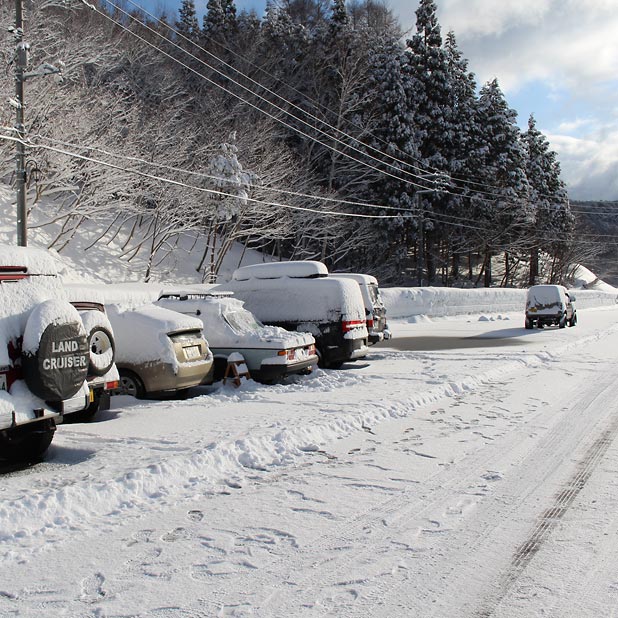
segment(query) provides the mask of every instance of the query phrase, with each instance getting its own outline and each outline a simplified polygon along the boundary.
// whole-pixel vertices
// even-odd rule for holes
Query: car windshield
[[[237,334],[241,334],[259,331],[263,326],[250,311],[231,311],[225,313],[223,317],[229,325]]]

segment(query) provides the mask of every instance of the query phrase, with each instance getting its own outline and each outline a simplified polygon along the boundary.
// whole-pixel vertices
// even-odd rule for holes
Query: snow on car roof
[[[253,278],[262,279],[271,279],[283,277],[298,278],[307,278],[326,277],[328,274],[328,269],[323,263],[316,261],[290,261],[288,262],[279,262],[256,264],[242,267],[235,270],[233,274],[233,280],[241,281]]]
[[[567,291],[565,287],[557,285],[537,285],[529,288],[527,295],[529,300],[533,298],[536,303],[552,303],[558,301]]]
[[[154,327],[158,328],[161,332],[170,333],[186,330],[191,330],[202,329],[202,322],[198,319],[194,317],[185,315],[175,311],[149,304],[145,304],[139,307],[129,309],[125,309],[120,305],[111,304],[108,308],[108,314],[114,330],[116,330],[115,322],[120,318],[129,321],[136,329]]]
[[[351,279],[359,283],[372,284],[377,285],[378,283],[377,279],[371,275],[359,273],[341,273],[338,272],[334,273],[330,273],[329,276],[337,278],[344,278]]]
[[[288,321],[299,321],[321,319],[329,319],[333,312],[342,314],[346,320],[365,319],[365,308],[359,285],[353,281],[326,277],[304,279],[283,277],[274,279],[262,279],[236,280],[226,284],[221,284],[221,289],[232,291],[245,302],[245,306],[263,321],[267,322]]]
[[[172,364],[176,363],[176,358],[169,344],[168,334],[189,330],[202,330],[203,326],[201,320],[195,317],[186,315],[154,305],[148,304],[126,310],[120,305],[112,304],[107,307],[108,317],[113,329],[116,342],[116,362],[121,363],[139,363],[153,361],[167,362]]]
[[[24,247],[18,246],[0,245],[0,271],[3,267],[10,266],[14,266],[24,267],[29,274],[48,275],[57,275],[60,269],[60,264],[58,259],[54,257],[52,253],[36,247]]]

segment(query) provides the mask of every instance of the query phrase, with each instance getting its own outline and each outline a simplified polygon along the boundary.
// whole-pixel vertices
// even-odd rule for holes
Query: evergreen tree
[[[405,171],[415,170],[418,157],[417,136],[408,97],[410,75],[402,47],[396,39],[383,35],[373,45],[369,55],[369,66],[364,110],[361,123],[372,128],[368,145],[373,148],[370,152],[384,151],[389,156],[384,159],[390,163],[389,174],[376,175],[367,197],[372,203],[382,203],[386,206],[402,209],[400,218],[372,222],[374,233],[374,246],[381,246],[385,250],[377,255],[374,247],[369,248],[367,267],[373,272],[377,272],[384,280],[396,281],[405,268],[409,246],[416,224],[413,211],[413,197],[414,187],[404,180],[398,180],[396,176],[405,177]],[[395,210],[385,210],[379,214],[395,214]]]
[[[407,43],[407,55],[412,77],[408,93],[409,103],[414,110],[414,122],[419,132],[419,150],[424,168],[447,172],[449,168],[450,141],[453,129],[452,124],[451,96],[446,54],[442,46],[441,30],[437,17],[437,8],[434,0],[422,0],[416,12],[416,33]],[[444,211],[446,204],[444,194],[418,193],[417,202],[419,208],[420,232],[424,240],[419,243],[417,259],[421,262],[419,272],[423,270],[426,262],[428,280],[432,282],[435,276],[435,245],[443,234],[447,233],[443,228],[442,219],[432,215]],[[423,186],[429,187],[431,181],[421,182]]]
[[[484,261],[485,287],[492,285],[491,258],[499,250],[507,252],[522,248],[522,243],[534,222],[534,214],[528,200],[529,186],[526,174],[526,156],[520,137],[521,133],[516,123],[517,115],[513,109],[509,108],[496,79],[483,86],[480,93],[479,106],[479,123],[482,133],[482,140],[484,149],[481,172],[485,184],[484,193],[479,193],[472,198],[472,202],[475,207],[475,220],[480,232],[485,256]]]
[[[451,111],[448,149],[449,171],[452,180],[449,193],[445,200],[445,213],[447,217],[447,232],[445,236],[445,259],[452,259],[450,277],[457,281],[460,276],[460,264],[462,255],[469,253],[472,247],[467,227],[458,226],[456,222],[462,217],[469,217],[469,197],[476,187],[470,180],[479,175],[482,147],[479,128],[477,123],[478,107],[475,77],[468,69],[468,63],[459,49],[453,32],[448,32],[444,44],[449,84],[449,107]]]
[[[179,18],[176,24],[176,30],[184,37],[193,41],[197,41],[199,36],[200,31],[194,0],[183,0],[179,12]]]
[[[203,19],[203,24],[202,33],[207,43],[210,40],[221,42],[231,43],[234,39],[238,27],[236,13],[236,7],[233,0],[208,0],[207,5],[207,11]]]
[[[560,177],[560,168],[555,152],[551,151],[547,139],[537,128],[532,114],[528,122],[528,129],[522,136],[527,158],[526,172],[530,185],[530,199],[536,211],[536,222],[534,232],[534,241],[530,253],[529,284],[533,285],[539,281],[539,251],[543,250],[555,257],[559,258],[570,243],[573,230],[574,219],[570,209],[566,188]]]

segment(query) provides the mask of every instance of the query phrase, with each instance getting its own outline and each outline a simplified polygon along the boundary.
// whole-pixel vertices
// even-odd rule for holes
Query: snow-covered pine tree
[[[176,30],[184,37],[193,41],[197,41],[199,37],[200,31],[194,0],[182,0],[182,2],[178,12],[178,19],[176,22]],[[180,43],[182,44],[182,39]]]
[[[403,54],[403,48],[396,38],[384,34],[374,40],[369,52],[369,68],[362,120],[363,125],[373,127],[367,141],[372,153],[383,151],[389,156],[384,158],[392,167],[385,168],[389,174],[376,174],[369,187],[367,195],[370,202],[401,209],[399,218],[372,221],[371,226],[374,231],[373,246],[368,247],[364,262],[368,271],[377,273],[383,281],[397,281],[407,265],[408,249],[415,232],[416,222],[413,211],[413,187],[405,179],[405,171],[415,171],[419,155],[412,111],[407,94],[410,88],[408,81],[410,77],[407,61]],[[394,210],[383,210],[379,214],[397,214]]]
[[[535,116],[531,115],[528,122],[528,130],[521,135],[527,156],[526,172],[530,186],[530,201],[535,209],[536,219],[533,236],[533,243],[530,251],[529,284],[533,285],[539,281],[539,252],[543,250],[558,261],[572,241],[574,218],[571,212],[566,187],[560,176],[560,166],[555,152],[551,151],[547,138],[536,128]],[[553,268],[556,276],[563,274],[564,268]]]
[[[472,197],[476,225],[484,252],[484,285],[489,288],[492,283],[491,258],[499,251],[505,251],[506,268],[505,283],[509,283],[510,278],[508,262],[509,252],[522,251],[527,245],[530,231],[534,223],[534,211],[529,204],[529,185],[526,174],[526,155],[520,138],[521,133],[516,121],[518,115],[508,105],[496,79],[482,86],[479,102],[479,124],[484,151],[479,172],[484,182],[483,193],[479,192]]]
[[[207,5],[207,10],[203,18],[202,34],[205,45],[209,47],[212,42],[231,44],[235,43],[235,38],[238,28],[235,3],[234,0],[208,0]],[[221,53],[217,45],[218,53]]]
[[[478,101],[474,74],[468,70],[468,61],[463,56],[457,44],[455,34],[451,31],[446,36],[444,44],[449,82],[451,121],[448,146],[449,172],[452,180],[449,189],[449,195],[445,196],[445,228],[443,255],[443,260],[451,262],[451,272],[446,274],[444,281],[446,285],[450,280],[457,281],[461,275],[460,269],[463,255],[467,255],[470,261],[474,245],[467,226],[459,225],[463,218],[470,221],[469,202],[470,193],[474,191],[474,179],[479,173],[482,149],[477,121],[478,111]],[[468,277],[472,269],[468,264]]]
[[[437,7],[434,0],[421,0],[416,13],[416,33],[407,42],[407,55],[412,77],[408,91],[409,105],[414,111],[414,123],[419,132],[419,150],[423,167],[430,171],[448,172],[452,130],[451,96],[446,53],[442,46],[441,30],[437,17]],[[445,209],[445,198],[443,193],[423,193],[418,196],[417,205],[423,204],[418,218],[423,227],[424,247],[419,247],[417,258],[420,262],[421,271],[426,264],[427,276],[430,283],[434,281],[436,268],[436,245],[446,232],[442,217],[431,216],[435,213],[439,215]],[[430,187],[430,182],[420,181],[423,186]]]

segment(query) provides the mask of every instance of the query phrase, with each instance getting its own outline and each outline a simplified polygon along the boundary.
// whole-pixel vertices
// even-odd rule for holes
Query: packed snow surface
[[[526,618],[533,616],[592,618],[615,615],[618,604],[615,563],[618,546],[618,420],[615,403],[618,393],[618,313],[615,289],[600,288],[592,277],[576,290],[579,324],[571,328],[524,329],[525,290],[442,290],[435,288],[382,289],[394,339],[371,349],[367,358],[337,371],[320,370],[270,386],[247,381],[239,388],[219,384],[195,389],[188,400],[142,401],[120,396],[93,423],[60,425],[45,461],[29,468],[4,470],[0,491],[0,616],[89,618],[332,617],[467,617]],[[138,268],[79,250],[69,256],[65,279],[107,282],[139,279]],[[124,290],[121,302],[138,306],[154,299],[134,290]],[[192,283],[189,266],[173,283]]]

